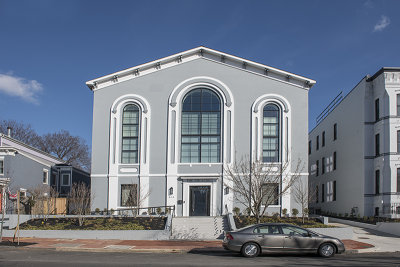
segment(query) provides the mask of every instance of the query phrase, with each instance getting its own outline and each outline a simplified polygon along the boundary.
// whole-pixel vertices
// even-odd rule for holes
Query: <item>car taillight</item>
[[[228,240],[233,240],[234,239],[232,235],[229,233],[228,234],[227,232],[226,237]]]

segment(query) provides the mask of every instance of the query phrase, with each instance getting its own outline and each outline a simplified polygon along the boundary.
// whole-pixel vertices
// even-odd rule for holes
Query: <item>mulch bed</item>
[[[286,223],[295,225],[306,228],[329,228],[333,226],[331,226],[325,225],[314,218],[306,218],[304,223],[302,222],[302,218],[292,217],[267,216],[264,216],[260,218],[260,223]],[[234,216],[235,223],[237,228],[242,228],[249,225],[256,224],[256,220],[255,217],[247,216]]]
[[[164,230],[166,221],[166,217],[106,217],[102,218],[86,218],[83,225],[79,227],[78,218],[48,218],[47,220],[43,219],[33,219],[20,225],[20,230]]]

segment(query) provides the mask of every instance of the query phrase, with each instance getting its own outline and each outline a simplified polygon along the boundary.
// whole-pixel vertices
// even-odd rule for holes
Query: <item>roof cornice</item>
[[[159,70],[174,66],[182,63],[191,61],[199,58],[203,58],[244,70],[253,73],[265,76],[265,77],[291,84],[309,90],[317,81],[299,75],[288,72],[262,64],[242,58],[228,54],[202,46],[166,57],[133,67],[117,72],[94,79],[86,82],[86,85],[93,91],[124,81],[155,72]]]
[[[368,82],[372,81],[376,78],[381,74],[385,72],[400,72],[400,67],[383,67],[379,70],[373,75],[367,79]]]

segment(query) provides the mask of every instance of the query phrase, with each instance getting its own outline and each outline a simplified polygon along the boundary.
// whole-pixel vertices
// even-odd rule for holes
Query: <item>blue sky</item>
[[[91,143],[92,114],[92,94],[85,84],[88,80],[202,45],[314,79],[318,82],[311,90],[309,96],[309,119],[310,130],[315,124],[315,118],[340,91],[347,93],[367,74],[373,74],[384,66],[400,66],[400,1],[204,1],[116,1],[36,1],[0,0],[0,119],[12,119],[31,124],[40,134],[66,129],[75,135],[81,136]]]

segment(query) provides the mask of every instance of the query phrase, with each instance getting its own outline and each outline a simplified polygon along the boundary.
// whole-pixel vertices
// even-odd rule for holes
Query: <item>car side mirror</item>
[[[294,236],[296,234],[294,232],[290,232],[289,235],[290,236]]]

